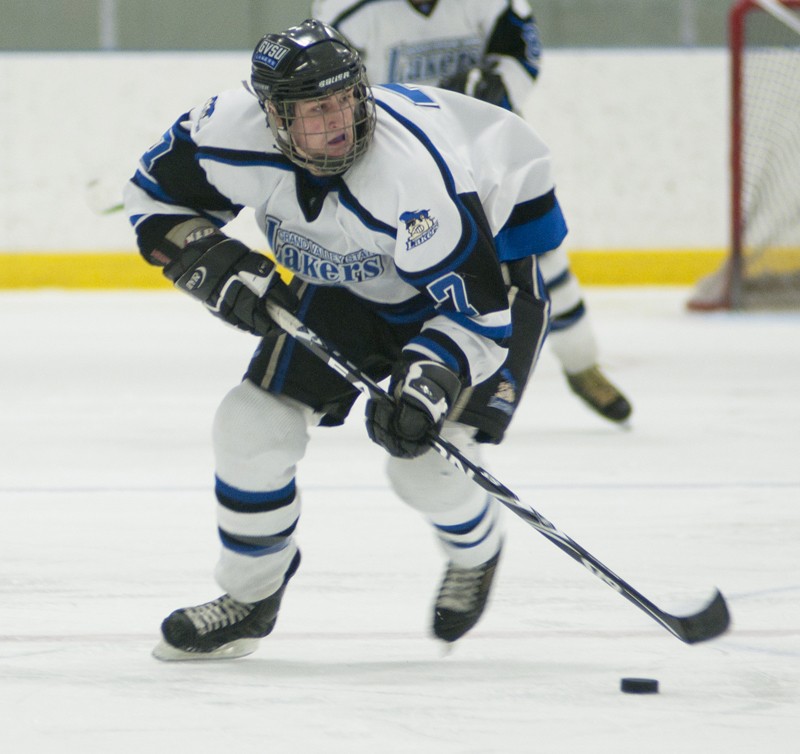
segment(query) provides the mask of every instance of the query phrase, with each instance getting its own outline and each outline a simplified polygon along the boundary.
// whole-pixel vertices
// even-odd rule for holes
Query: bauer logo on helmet
[[[340,82],[345,81],[351,77],[351,71],[344,71],[334,76],[323,79],[318,83],[318,88],[326,88]]]

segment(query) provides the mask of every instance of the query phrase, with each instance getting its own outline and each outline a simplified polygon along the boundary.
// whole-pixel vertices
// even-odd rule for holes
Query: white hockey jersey
[[[520,117],[463,95],[424,87],[397,86],[375,88],[377,123],[370,149],[342,176],[322,180],[297,167],[279,152],[256,97],[246,88],[224,92],[182,116],[143,157],[138,171],[125,190],[125,203],[145,257],[159,234],[152,231],[200,214],[222,228],[244,207],[254,207],[257,221],[279,263],[311,284],[342,286],[365,301],[389,322],[424,322],[419,341],[406,346],[448,363],[469,364],[466,378],[474,384],[496,372],[505,356],[504,340],[510,332],[509,304],[499,264],[557,248],[567,231],[555,196],[548,148]],[[431,335],[435,330],[438,351],[430,353]]]
[[[360,51],[371,84],[408,83],[437,86],[442,79],[469,68],[488,56],[495,60],[506,87],[513,111],[520,112],[533,87],[539,70],[541,50],[538,32],[528,0],[437,0],[428,14],[407,0],[313,0],[311,15],[337,28]]]

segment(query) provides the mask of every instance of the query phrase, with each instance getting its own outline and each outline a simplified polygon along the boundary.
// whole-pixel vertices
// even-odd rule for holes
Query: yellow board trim
[[[154,289],[171,287],[171,283],[163,277],[159,268],[147,264],[138,253],[72,252],[55,253],[30,253],[0,254],[0,289],[37,289],[41,288],[110,290],[115,289]]]
[[[147,265],[136,252],[22,252],[18,253],[0,253],[0,289],[38,289],[42,288],[111,290],[116,289],[163,289],[171,287],[158,268]],[[717,270],[726,255],[723,250],[648,249],[644,250],[577,250],[569,252],[571,269],[583,285],[613,286],[626,285],[693,285],[702,277]]]
[[[571,269],[580,282],[585,285],[605,285],[609,286],[636,285],[692,286],[703,277],[717,271],[728,254],[726,250],[693,250],[665,249],[661,250],[638,250],[574,251],[569,253]]]

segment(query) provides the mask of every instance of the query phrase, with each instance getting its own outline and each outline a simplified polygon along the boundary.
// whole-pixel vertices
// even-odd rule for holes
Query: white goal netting
[[[741,0],[732,8],[730,34],[732,83],[731,174],[732,188],[731,253],[720,271],[699,283],[689,306],[694,309],[735,308],[777,308],[800,307],[800,0]]]

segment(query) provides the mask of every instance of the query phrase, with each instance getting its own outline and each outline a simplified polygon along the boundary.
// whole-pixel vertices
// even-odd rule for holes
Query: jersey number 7
[[[468,316],[475,316],[479,313],[469,302],[465,285],[463,279],[453,271],[427,285],[428,292],[440,306],[449,301],[455,311]]]

